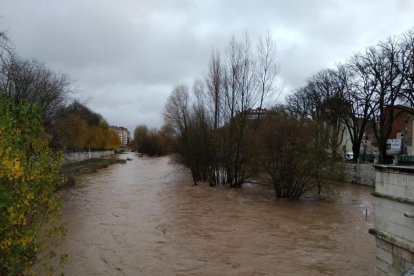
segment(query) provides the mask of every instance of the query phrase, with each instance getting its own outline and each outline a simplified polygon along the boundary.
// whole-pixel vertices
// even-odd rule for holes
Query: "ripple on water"
[[[223,187],[212,188],[207,185],[193,186],[189,174],[170,163],[169,158],[138,158],[132,153],[122,156],[134,159],[123,165],[116,165],[78,179],[78,189],[66,191],[64,217],[69,226],[65,242],[57,250],[69,254],[69,262],[63,270],[68,275],[104,274],[117,275],[353,275],[372,275],[374,271],[375,253],[375,239],[367,233],[372,223],[374,200],[370,194],[371,188],[344,184],[337,189],[335,199],[328,202],[309,200],[297,202],[274,199],[268,187],[250,184],[241,189],[230,189]],[[365,218],[364,208],[370,209],[369,217]]]

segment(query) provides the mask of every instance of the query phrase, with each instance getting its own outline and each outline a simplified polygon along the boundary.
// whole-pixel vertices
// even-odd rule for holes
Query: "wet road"
[[[126,164],[113,165],[96,173],[81,176],[77,181],[78,187],[66,192],[63,214],[68,230],[66,239],[57,251],[69,254],[69,261],[63,271],[67,275],[374,275],[375,245],[374,237],[367,233],[373,223],[373,199],[370,188],[351,185],[346,185],[336,191],[337,197],[332,203],[308,200],[298,202],[276,201],[264,187],[250,184],[241,189],[210,188],[206,185],[192,186],[190,176],[170,163],[168,157],[158,158],[139,158],[132,153],[120,156],[134,158]],[[364,212],[365,207],[370,211],[366,221]]]

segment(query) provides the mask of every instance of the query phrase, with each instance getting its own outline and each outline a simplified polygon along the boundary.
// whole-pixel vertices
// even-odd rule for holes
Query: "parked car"
[[[345,160],[347,161],[351,161],[353,158],[353,152],[347,152],[345,155]]]

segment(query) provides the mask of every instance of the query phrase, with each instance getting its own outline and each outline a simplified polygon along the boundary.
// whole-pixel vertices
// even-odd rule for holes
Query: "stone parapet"
[[[400,275],[405,271],[411,268],[414,263],[414,167],[390,165],[374,165],[375,169],[375,193],[372,193],[376,196],[375,211],[375,229],[369,231],[376,236],[376,250],[377,256],[376,267],[377,275]]]
[[[371,230],[371,234],[374,234],[376,237],[376,275],[399,275],[414,266],[414,255],[412,250],[407,249],[407,244],[403,241],[397,240],[393,237],[387,234],[373,230]]]

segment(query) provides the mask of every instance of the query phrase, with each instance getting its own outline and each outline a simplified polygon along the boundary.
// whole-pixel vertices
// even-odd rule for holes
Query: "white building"
[[[124,127],[112,126],[110,128],[115,131],[116,131],[119,137],[121,142],[121,146],[124,147],[128,144],[129,133],[128,129]]]

